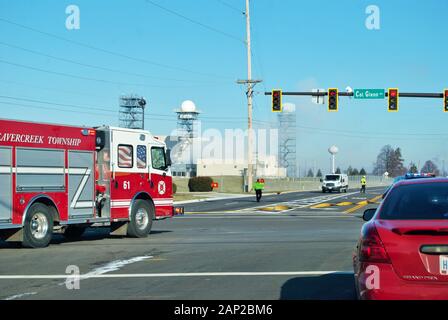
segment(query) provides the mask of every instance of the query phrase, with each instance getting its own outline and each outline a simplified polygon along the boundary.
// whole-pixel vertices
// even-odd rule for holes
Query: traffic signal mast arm
[[[420,98],[444,98],[444,94],[442,93],[407,93],[399,92],[399,97]],[[329,92],[282,92],[282,95],[287,96],[313,96],[317,97],[318,96],[327,96]],[[354,92],[338,92],[338,96],[345,96],[350,97],[354,96]],[[270,95],[273,93],[271,92],[265,92],[265,95]],[[386,91],[384,96],[388,97],[388,92]]]
[[[277,89],[270,92],[265,92],[265,95],[272,95],[272,111],[277,112],[281,112],[281,106],[279,107],[279,103],[276,104],[277,98],[283,95],[288,96],[304,96],[321,97],[328,96],[328,100],[327,107],[329,112],[337,112],[339,108],[339,103],[338,98],[342,96],[353,97],[356,99],[378,99],[387,98],[388,104],[388,112],[398,112],[399,108],[399,98],[403,97],[406,98],[443,98],[443,112],[448,112],[448,92],[446,88],[442,93],[401,93],[398,88],[388,88],[387,90],[377,89],[356,89],[350,92],[339,92],[337,88],[329,88],[326,92],[322,91],[304,92],[283,92]]]

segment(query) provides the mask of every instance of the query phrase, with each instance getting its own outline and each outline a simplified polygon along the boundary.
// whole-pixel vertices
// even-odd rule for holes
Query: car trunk
[[[396,273],[404,280],[415,281],[448,282],[448,220],[377,220],[375,224],[378,232]]]

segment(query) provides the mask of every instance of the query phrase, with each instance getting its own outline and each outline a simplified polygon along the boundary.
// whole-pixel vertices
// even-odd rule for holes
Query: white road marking
[[[124,260],[117,260],[110,262],[91,271],[85,274],[81,275],[80,274],[78,279],[83,280],[96,277],[111,272],[117,271],[127,265],[153,258],[153,256],[138,256],[140,257],[136,257]],[[71,277],[72,279],[73,275],[66,275],[65,278]],[[61,285],[65,285],[65,282],[58,284]]]
[[[6,298],[3,300],[12,300],[19,299],[23,297],[37,294],[37,292],[28,292],[30,293],[26,293],[14,295]]]
[[[237,204],[240,202],[232,202],[224,204],[225,206]]]
[[[80,277],[81,280],[85,278],[88,278],[107,273],[117,271],[126,266],[127,265],[143,261],[149,259],[153,258],[153,256],[138,256],[140,257],[136,257],[125,260],[119,260],[113,261],[95,269],[81,276]]]
[[[315,276],[333,274],[354,274],[350,271],[287,271],[285,272],[211,272],[189,273],[148,273],[126,274],[91,274],[91,273],[80,275],[81,278],[86,279],[119,278],[151,278],[174,277],[210,277],[214,276],[218,277],[227,276],[303,276],[310,275]],[[30,279],[66,279],[69,275],[4,275],[0,276],[0,280],[23,279],[29,280]]]
[[[11,174],[12,172],[12,171],[11,167],[7,166],[0,166],[0,174]]]
[[[329,201],[349,196],[357,193],[358,192],[353,192],[351,193],[346,193],[341,195],[335,196],[322,196],[309,199],[312,200],[310,199],[316,200],[311,203],[306,204],[301,206],[299,206],[299,208],[303,208],[306,207],[323,203]]]
[[[309,198],[293,200],[276,203],[273,204],[267,203],[263,205],[255,207],[243,209],[240,211],[242,212],[254,210],[259,211],[258,209],[266,207],[273,207],[278,205],[282,205],[292,207],[292,208],[276,212],[278,213],[282,213],[290,211],[297,209],[300,209],[326,202],[356,194],[359,192],[352,192],[350,193],[345,193],[338,195],[323,195]]]
[[[98,278],[105,277],[105,274],[111,272],[118,271],[122,268],[130,264],[140,262],[149,259],[153,258],[153,256],[140,256],[124,260],[117,260],[110,262],[91,271],[85,274],[79,275],[79,280],[83,280],[93,278]],[[67,274],[65,275],[0,275],[0,280],[23,279],[64,279],[65,281],[57,285],[65,285],[67,280],[73,279],[73,274]],[[36,292],[27,293],[19,294],[6,298],[5,300],[10,300],[19,299],[26,296],[38,294]]]

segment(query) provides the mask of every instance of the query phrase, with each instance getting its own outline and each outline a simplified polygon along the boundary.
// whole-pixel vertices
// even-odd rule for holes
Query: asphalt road
[[[314,205],[325,203],[339,203],[344,202],[356,204],[364,200],[373,198],[381,194],[384,189],[383,187],[378,187],[374,188],[368,188],[366,195],[359,194],[359,189],[351,189],[346,193],[340,193],[336,192],[330,193],[323,193],[319,191],[295,192],[289,192],[272,195],[265,195],[259,203],[256,203],[255,196],[230,199],[217,200],[197,202],[184,205],[185,212],[194,214],[205,213],[235,213],[249,211],[257,211],[261,208],[278,205],[288,205],[295,209],[300,211],[307,210]]]
[[[155,222],[150,236],[145,239],[133,239],[108,236],[108,229],[90,229],[80,241],[68,242],[61,236],[56,236],[48,248],[35,250],[23,249],[13,244],[0,242],[0,299],[232,299],[355,299],[351,260],[362,222],[360,215],[365,208],[375,206],[383,188],[369,189],[366,195],[350,192],[346,194],[294,193],[265,197],[260,204],[249,198],[186,205],[187,212],[193,212],[181,217]],[[68,290],[65,281],[67,276],[66,269],[69,265],[76,266],[85,277],[80,280],[79,289]],[[265,210],[277,204],[282,204],[278,210]],[[41,279],[35,277],[43,275],[49,278]]]

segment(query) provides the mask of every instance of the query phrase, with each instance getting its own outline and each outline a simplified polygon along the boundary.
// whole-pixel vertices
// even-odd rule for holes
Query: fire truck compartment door
[[[11,148],[7,147],[0,147],[0,222],[5,221],[9,221],[12,216],[12,153]]]
[[[94,214],[94,152],[69,151],[68,158],[69,165],[68,174],[68,195],[69,219],[88,217],[92,217]]]

